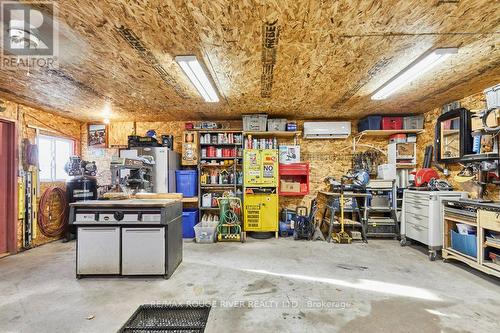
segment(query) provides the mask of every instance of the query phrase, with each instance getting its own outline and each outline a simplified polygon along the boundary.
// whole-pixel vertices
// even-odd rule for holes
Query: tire
[[[407,245],[407,241],[406,238],[402,238],[400,241],[400,245],[403,247]]]
[[[429,255],[429,260],[431,261],[435,261],[437,256],[437,253],[435,252],[430,252]]]

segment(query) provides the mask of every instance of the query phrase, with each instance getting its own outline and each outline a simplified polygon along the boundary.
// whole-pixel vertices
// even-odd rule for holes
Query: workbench
[[[182,260],[182,204],[180,199],[130,199],[126,200],[96,200],[71,203],[69,223],[77,228],[76,265],[76,274],[77,278],[87,275],[162,275],[166,278],[170,277]]]
[[[368,216],[368,202],[369,194],[365,193],[343,192],[344,199],[352,198],[356,201],[355,207],[347,208],[344,207],[344,212],[351,213],[356,213],[360,221],[359,226],[361,227],[361,231],[363,242],[367,242],[366,233],[366,223]],[[327,207],[330,211],[330,215],[329,230],[327,238],[327,242],[331,242],[332,237],[331,237],[335,223],[335,214],[340,211],[340,202],[341,192],[335,192],[319,191],[319,193],[327,197]],[[344,225],[351,226],[357,225],[354,221],[349,223],[344,223]],[[361,213],[360,207],[362,208],[363,212]]]
[[[460,261],[475,269],[500,278],[500,260],[495,262],[489,256],[489,252],[493,252],[500,255],[500,242],[497,238],[491,237],[491,232],[500,234],[500,203],[484,203],[466,199],[458,200],[450,200],[443,200],[442,216],[443,224],[442,242],[443,246],[442,251],[442,257],[444,261],[451,260]],[[475,230],[475,234],[464,235],[456,232],[457,224],[467,225]]]

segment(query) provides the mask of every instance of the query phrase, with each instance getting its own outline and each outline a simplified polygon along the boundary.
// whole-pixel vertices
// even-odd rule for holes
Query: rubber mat
[[[141,305],[118,332],[131,333],[150,333],[166,332],[170,333],[174,332],[185,333],[203,333],[206,325],[211,307],[207,305],[193,306],[195,305],[158,305]]]

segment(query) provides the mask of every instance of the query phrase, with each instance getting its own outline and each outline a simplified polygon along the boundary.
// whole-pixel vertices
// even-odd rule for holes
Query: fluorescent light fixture
[[[109,102],[106,102],[103,108],[102,113],[103,116],[109,116],[111,113],[111,106]]]
[[[449,56],[458,52],[458,48],[438,48],[421,56],[395,76],[379,88],[371,97],[372,100],[381,100],[386,98],[395,92],[430,70],[449,57]]]
[[[217,93],[202,66],[195,56],[178,56],[174,58],[186,75],[206,102],[218,102],[219,98]]]

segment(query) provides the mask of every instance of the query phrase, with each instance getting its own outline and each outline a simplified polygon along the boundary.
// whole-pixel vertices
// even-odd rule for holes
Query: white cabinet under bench
[[[407,245],[407,239],[415,240],[428,246],[429,250],[429,260],[435,260],[436,256],[436,251],[442,249],[442,237],[443,233],[442,224],[441,211],[442,201],[445,199],[458,199],[467,197],[467,192],[449,191],[427,191],[405,190],[403,196],[401,223],[401,246]]]

